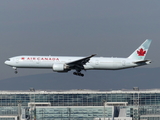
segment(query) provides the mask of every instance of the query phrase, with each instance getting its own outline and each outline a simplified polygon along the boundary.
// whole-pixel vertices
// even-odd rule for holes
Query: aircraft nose
[[[4,62],[7,66],[8,65],[8,61],[7,60]]]
[[[7,65],[10,65],[9,62],[10,64],[10,60],[6,60],[4,63]]]

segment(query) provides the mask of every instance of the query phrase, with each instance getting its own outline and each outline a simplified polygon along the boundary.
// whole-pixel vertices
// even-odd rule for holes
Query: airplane
[[[75,70],[76,71],[72,73],[75,75],[82,76],[84,76],[84,74],[80,72],[83,70],[117,70],[130,68],[134,68],[140,66],[147,65],[151,63],[151,60],[149,60],[145,59],[145,57],[151,44],[152,40],[148,39],[141,44],[129,57],[125,58],[104,57],[93,57],[97,55],[96,54],[92,54],[92,55],[86,57],[64,56],[32,56],[24,55],[20,56],[12,57],[5,61],[5,64],[12,67],[15,71],[15,73],[18,73],[17,68],[34,68],[51,69],[55,72],[67,72],[71,70]]]

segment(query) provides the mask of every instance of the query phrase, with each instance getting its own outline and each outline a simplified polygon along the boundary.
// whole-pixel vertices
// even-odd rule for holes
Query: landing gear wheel
[[[17,72],[19,71],[15,71],[15,74],[19,73]]]
[[[77,73],[75,72],[72,73],[75,75],[77,75]]]
[[[81,73],[76,74],[79,76],[81,76]]]
[[[74,75],[81,76],[83,77],[85,75],[79,72],[73,72]]]
[[[85,74],[81,74],[82,78],[84,75]]]

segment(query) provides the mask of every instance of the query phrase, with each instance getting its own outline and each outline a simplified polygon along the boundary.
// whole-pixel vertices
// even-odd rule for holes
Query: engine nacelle
[[[53,64],[53,71],[58,72],[67,72],[65,64],[61,63],[55,63],[57,64]]]

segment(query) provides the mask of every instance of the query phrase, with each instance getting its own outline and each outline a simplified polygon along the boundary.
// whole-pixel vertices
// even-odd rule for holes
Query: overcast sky
[[[43,55],[86,56],[97,53],[97,56],[112,57],[127,57],[146,39],[153,39],[150,49],[147,55],[147,59],[151,59],[153,62],[151,65],[145,66],[153,68],[156,67],[160,67],[159,60],[160,62],[160,1],[158,0],[88,0],[11,0],[0,0],[0,42],[0,64],[1,74],[0,79],[9,78],[17,76],[20,76],[43,73],[51,73],[53,70],[41,70],[19,69],[18,75],[14,75],[14,70],[8,66],[4,65],[4,62],[7,58],[19,55]]]

